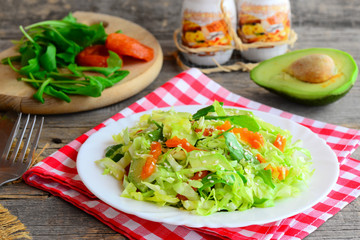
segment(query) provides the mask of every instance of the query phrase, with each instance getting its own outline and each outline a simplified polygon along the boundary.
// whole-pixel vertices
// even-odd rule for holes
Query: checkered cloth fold
[[[60,149],[26,172],[23,177],[27,184],[40,188],[62,198],[95,217],[116,231],[126,236],[130,239],[189,239],[193,240],[202,239],[302,239],[315,230],[327,220],[360,195],[360,162],[349,157],[360,144],[360,131],[330,124],[306,118],[276,109],[244,98],[227,90],[203,74],[197,69],[193,68],[179,74],[154,91],[87,132]],[[132,114],[160,107],[183,105],[210,105],[214,100],[222,101],[227,106],[243,107],[266,112],[290,119],[308,128],[325,140],[334,151],[340,164],[340,175],[334,188],[325,199],[303,212],[291,217],[271,223],[237,228],[192,228],[148,221],[115,209],[96,198],[83,184],[77,173],[76,164],[77,153],[81,146],[91,134],[111,123]]]

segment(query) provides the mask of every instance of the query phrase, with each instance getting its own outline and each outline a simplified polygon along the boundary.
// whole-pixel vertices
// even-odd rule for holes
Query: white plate
[[[79,151],[77,159],[77,167],[80,178],[89,190],[100,199],[111,206],[126,213],[132,214],[144,219],[176,225],[185,225],[191,227],[208,227],[212,228],[225,227],[239,227],[257,224],[263,224],[275,221],[289,217],[299,213],[311,207],[323,199],[330,192],[337,180],[339,173],[339,167],[336,155],[326,143],[326,142],[308,129],[290,120],[282,118],[278,116],[258,111],[251,111],[256,115],[266,121],[282,128],[290,130],[293,136],[293,141],[300,139],[303,141],[303,147],[309,149],[313,157],[313,164],[312,166],[315,170],[308,187],[297,197],[277,201],[274,207],[266,208],[254,208],[240,212],[221,212],[208,216],[198,216],[187,211],[178,209],[173,207],[161,207],[154,204],[121,197],[122,187],[120,182],[108,175],[103,175],[103,169],[96,165],[95,161],[104,157],[104,151],[107,146],[114,144],[112,135],[117,134],[123,129],[134,124],[145,113],[150,113],[151,111],[135,114],[108,125],[90,136]],[[173,109],[180,111],[194,113],[203,106],[180,106]]]

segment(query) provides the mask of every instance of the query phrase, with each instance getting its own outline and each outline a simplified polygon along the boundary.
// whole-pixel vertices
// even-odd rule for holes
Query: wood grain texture
[[[47,156],[74,139],[160,86],[181,71],[172,57],[172,53],[176,50],[172,40],[172,32],[178,25],[182,1],[164,0],[143,1],[139,0],[106,1],[34,0],[4,0],[0,9],[0,51],[11,46],[10,40],[20,36],[18,28],[19,24],[26,25],[40,20],[61,18],[71,11],[92,11],[121,17],[139,24],[151,32],[159,41],[164,53],[164,63],[161,71],[156,80],[138,94],[118,103],[99,109],[79,113],[54,115],[45,117],[45,125],[39,147],[49,144],[43,155]],[[21,183],[0,188],[0,201],[6,207],[26,225],[34,238],[42,240],[53,239],[127,239],[95,219],[62,199]],[[320,0],[306,1],[292,0],[293,26],[299,37],[294,49],[300,49],[314,47],[331,47],[346,51],[351,54],[360,66],[360,17],[360,7],[359,0]],[[250,80],[248,73],[236,72],[232,73],[215,73],[208,76],[226,88],[244,97],[302,116],[338,125],[360,129],[360,85],[359,80],[345,97],[330,105],[319,107],[308,107],[290,102],[259,87]],[[306,238],[308,240],[359,239],[360,233],[360,198],[351,203]],[[355,159],[360,159],[360,149],[351,154]]]

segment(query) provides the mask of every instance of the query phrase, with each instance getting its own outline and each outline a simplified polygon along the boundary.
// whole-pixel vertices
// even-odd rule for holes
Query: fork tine
[[[30,164],[31,164],[33,155],[36,150],[40,137],[44,121],[44,117],[42,115],[41,119],[37,132],[35,136],[35,142],[34,140],[31,146],[29,154],[27,158],[27,169]]]
[[[19,113],[14,126],[12,129],[11,133],[8,140],[3,152],[3,153],[0,159],[1,159],[1,162],[3,162],[7,160],[8,156],[10,151],[15,137],[18,131],[20,125],[22,114],[21,112]]]
[[[28,114],[23,128],[19,138],[18,137],[16,145],[15,147],[10,158],[10,161],[15,162],[16,158],[17,155],[21,145],[21,143],[23,140],[24,135],[26,131],[28,123],[30,118],[30,114]]]
[[[8,156],[0,161],[0,186],[8,182],[14,181],[22,176],[28,169],[31,163],[39,141],[44,121],[44,117],[42,117],[40,123],[36,124],[37,115],[34,115],[31,125],[28,130],[27,128],[29,122],[31,118],[29,113],[24,125],[21,130],[20,135],[21,135],[17,140],[16,146],[12,153],[10,158],[8,160]],[[13,127],[14,137],[19,131],[20,120],[18,120],[17,120],[17,124]],[[24,159],[31,140],[32,142],[29,153],[25,162]],[[18,152],[21,145],[23,141],[25,142],[22,147],[23,147],[18,160],[17,159]],[[35,125],[38,125],[36,136],[32,137]],[[10,142],[10,149],[14,138],[13,136]],[[24,139],[24,135],[26,135],[26,140]],[[19,115],[19,119],[22,117]],[[8,153],[6,154],[3,155],[9,155]],[[14,129],[17,129],[16,132]]]
[[[28,132],[26,140],[24,144],[20,155],[18,159],[20,164],[23,161],[28,148],[28,147],[32,134],[36,121],[36,115],[34,115],[32,123]],[[23,132],[27,131],[26,130],[26,128],[24,128]]]

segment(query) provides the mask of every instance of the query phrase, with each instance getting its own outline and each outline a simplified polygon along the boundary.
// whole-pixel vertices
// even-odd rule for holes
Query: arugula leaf
[[[230,156],[234,159],[238,161],[245,159],[245,151],[236,138],[236,137],[233,133],[229,132],[226,132],[222,135],[225,137],[225,141],[227,148],[228,146]],[[253,160],[251,159],[246,159],[249,160]]]
[[[42,67],[48,72],[57,71],[56,58],[56,48],[53,44],[49,44],[47,47],[46,52],[42,55],[40,57],[39,62]]]
[[[161,125],[155,121],[152,121],[157,127],[158,128],[148,133],[148,135],[151,140],[151,141],[155,141],[164,140],[163,131],[163,127],[164,127],[162,123]]]
[[[104,88],[102,84],[95,78],[93,78],[89,77],[89,79],[86,83],[81,86],[78,86],[74,87],[73,84],[67,85],[63,84],[63,85],[56,84],[56,82],[52,85],[56,86],[62,90],[62,92],[70,94],[76,94],[94,97],[98,97],[101,96],[101,93]]]
[[[246,161],[250,161],[256,164],[259,164],[259,162],[251,153],[246,151],[237,140],[235,135],[234,134],[230,132],[226,132],[225,134],[224,132],[225,142],[229,150],[229,153],[232,158],[238,161],[245,159]],[[258,171],[257,175],[263,179],[265,183],[271,187],[271,188],[275,188],[275,186],[272,181],[272,177],[271,170],[266,170],[262,169]]]
[[[76,23],[77,21],[77,19],[73,16],[71,12],[68,14],[68,15],[63,18],[63,21],[67,22]]]
[[[260,127],[256,120],[251,116],[245,114],[243,115],[233,115],[227,116],[225,110],[221,107],[223,107],[223,102],[213,101],[215,102],[211,105],[206,107],[198,110],[195,114],[191,115],[193,120],[197,120],[201,117],[203,117],[208,120],[228,120],[233,124],[249,130],[254,132],[258,132],[260,128]],[[216,112],[218,116],[209,116],[207,115],[211,112]]]
[[[68,66],[70,67],[68,68],[75,66],[75,71],[78,72],[83,72],[88,71],[97,72],[103,74],[104,76],[108,76],[114,73],[115,71],[120,69],[120,67],[106,67],[108,68],[102,67],[97,67],[79,66],[75,65],[77,64],[73,64]]]
[[[19,73],[25,75],[29,75],[29,73],[36,72],[38,72],[40,69],[39,62],[38,64],[38,60],[35,56],[35,58],[33,58],[29,60],[28,59],[28,64],[20,69]]]
[[[222,172],[223,171],[218,171],[218,173],[212,173],[207,175],[206,177],[202,178],[201,183],[204,185],[198,189],[199,194],[204,197],[207,195],[203,193],[206,189],[211,188],[215,185],[219,183],[220,183],[231,186],[232,184],[233,186],[236,181],[236,177],[233,172],[226,171]],[[236,172],[236,173],[241,179],[244,184],[246,184],[247,180],[244,175],[243,175],[237,171]]]
[[[24,66],[28,65],[29,60],[37,57],[38,54],[39,56],[40,51],[40,47],[35,45],[33,45],[27,44],[23,46],[19,49],[20,55],[21,53],[20,59],[21,57],[20,62],[23,67]],[[10,59],[10,60],[14,61],[18,61],[15,59]]]
[[[105,153],[105,157],[107,157],[111,159],[115,162],[118,162],[124,155],[121,151],[123,144],[115,144],[117,145],[112,145],[106,148]]]
[[[8,63],[13,61],[15,62],[19,62],[21,61],[21,57],[20,55],[18,56],[13,56],[1,59],[1,64],[8,65],[10,64]]]
[[[114,52],[109,50],[108,53],[109,51],[109,58],[107,59],[107,63],[109,68],[113,68],[118,67],[123,65],[123,62],[121,58]]]
[[[95,79],[100,82],[103,86],[103,89],[107,88],[112,86],[123,79],[127,76],[129,72],[127,71],[117,71],[109,77],[105,78],[106,77],[96,76],[88,76],[89,79]]]
[[[199,194],[203,197],[207,195],[202,192],[206,189],[212,187],[216,184],[221,183],[227,185],[233,185],[235,178],[234,180],[234,176],[230,175],[224,175],[224,178],[223,178],[219,176],[215,173],[212,173],[206,176],[207,177],[202,178],[201,183],[202,181],[203,186],[198,189]]]
[[[39,22],[25,27],[20,26],[20,30],[24,35],[18,43],[20,56],[8,57],[1,61],[7,64],[15,71],[24,76],[19,80],[29,83],[37,90],[33,97],[44,104],[44,99],[43,94],[45,94],[70,102],[71,100],[68,94],[76,94],[95,97],[99,97],[104,89],[112,86],[126,77],[130,72],[121,70],[122,60],[116,53],[109,51],[108,67],[85,67],[79,66],[75,63],[76,55],[86,47],[95,44],[105,42],[107,35],[102,23],[96,24],[89,26],[85,24],[77,22],[77,19],[70,13],[61,20],[51,20]],[[90,71],[102,74],[104,76],[91,76],[86,73]],[[71,72],[67,73],[60,72],[57,68],[66,68]],[[19,62],[21,66],[18,70],[11,62]]]
[[[206,116],[207,114],[211,112],[215,112],[215,108],[214,105],[209,105],[211,106],[208,106],[204,108],[200,109],[194,114],[193,113],[192,119],[197,120],[201,117]],[[223,102],[219,102],[220,105],[223,106]]]
[[[205,116],[205,119],[210,120],[214,119],[215,120],[228,120],[233,124],[239,126],[243,128],[247,128],[249,130],[253,132],[257,132],[260,130],[260,126],[256,120],[251,116],[247,115],[231,115],[229,116]]]
[[[45,88],[44,93],[45,93],[50,96],[52,96],[63,100],[67,102],[70,102],[71,100],[69,96],[63,92],[56,89],[53,86],[49,85]]]
[[[36,93],[32,96],[36,99],[42,103],[44,103],[43,94],[45,89],[49,84],[51,81],[51,79],[46,79],[48,80],[44,81],[38,89]]]

